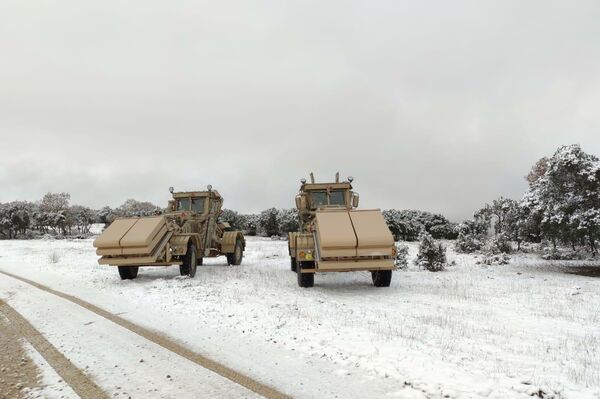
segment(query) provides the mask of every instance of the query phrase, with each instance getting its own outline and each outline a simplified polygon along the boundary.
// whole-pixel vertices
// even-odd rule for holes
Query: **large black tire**
[[[180,272],[181,276],[186,275],[192,278],[195,276],[197,268],[198,261],[196,252],[196,248],[194,244],[190,243],[186,254],[183,260],[183,262],[180,266]]]
[[[296,258],[292,257],[291,258],[291,271],[296,272],[297,270],[297,263]]]
[[[127,280],[134,279],[136,278],[138,274],[139,266],[118,266],[118,271],[121,279],[123,280]]]
[[[392,276],[392,270],[381,270],[377,271],[371,271],[373,283],[375,287],[389,287],[391,282]]]
[[[187,276],[189,272],[188,269],[187,264],[186,266],[183,262],[180,266],[179,264],[180,275],[183,276]]]
[[[298,285],[304,288],[309,288],[314,286],[314,273],[303,273],[300,271],[304,268],[313,268],[314,266],[313,262],[299,262],[297,265],[297,271],[296,269]]]
[[[237,239],[236,242],[234,249],[234,253],[226,254],[228,265],[239,265],[242,263],[243,255],[243,245],[241,241],[242,240]]]

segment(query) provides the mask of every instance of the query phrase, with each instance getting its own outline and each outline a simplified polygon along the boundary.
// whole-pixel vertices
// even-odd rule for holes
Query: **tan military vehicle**
[[[116,266],[122,279],[136,279],[140,266],[162,266],[179,265],[181,275],[195,277],[197,265],[202,265],[203,258],[226,255],[228,265],[241,265],[246,242],[241,231],[232,230],[228,224],[219,222],[218,218],[221,213],[223,197],[209,185],[207,191],[189,192],[176,192],[170,187],[173,199],[169,202],[167,214],[162,215],[116,219],[93,243],[97,250],[97,255],[101,256],[98,264]]]
[[[379,209],[371,210],[358,210],[359,195],[352,191],[352,180],[350,176],[347,181],[340,182],[338,173],[334,183],[315,183],[314,175],[310,173],[311,182],[307,183],[305,179],[301,180],[300,192],[296,197],[296,205],[298,212],[300,231],[289,233],[289,252],[291,259],[291,269],[297,273],[299,287],[313,287],[315,273],[324,272],[370,271],[374,285],[378,287],[389,287],[394,267],[395,246],[393,237]]]

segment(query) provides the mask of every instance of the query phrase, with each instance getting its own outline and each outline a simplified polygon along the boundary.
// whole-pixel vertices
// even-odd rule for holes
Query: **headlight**
[[[299,259],[312,260],[314,259],[312,253],[313,252],[309,250],[307,251],[300,251],[298,254]]]

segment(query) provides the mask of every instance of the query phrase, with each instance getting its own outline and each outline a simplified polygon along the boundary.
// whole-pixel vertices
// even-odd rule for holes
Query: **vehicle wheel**
[[[311,268],[315,265],[311,262],[299,262],[297,266],[297,271],[296,269],[298,285],[301,287],[306,288],[313,287],[314,283],[314,273],[301,273],[302,268]]]
[[[196,248],[194,244],[189,244],[188,249],[183,261],[182,265],[180,265],[180,275],[186,275],[193,278],[195,276],[197,267],[198,261],[196,253]]]
[[[184,263],[183,262],[180,266],[179,264],[180,275],[183,276],[187,276],[189,272],[188,270],[188,266]]]
[[[118,271],[121,279],[124,280],[134,279],[136,278],[138,274],[139,266],[118,266]]]
[[[238,239],[236,242],[234,252],[226,255],[228,263],[228,265],[239,265],[242,263],[243,255],[243,246],[242,241]]]
[[[297,270],[297,263],[296,258],[292,257],[290,258],[291,260],[291,271],[296,272]]]
[[[392,270],[381,270],[377,271],[371,271],[373,283],[375,287],[389,287],[391,282],[392,276]]]

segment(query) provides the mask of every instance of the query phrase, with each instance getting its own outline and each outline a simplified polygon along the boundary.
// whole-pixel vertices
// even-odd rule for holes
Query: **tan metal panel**
[[[160,241],[150,253],[150,251],[146,254],[135,256],[137,255],[128,255],[112,257],[108,256],[104,256],[99,259],[99,264],[112,265],[147,265],[149,266],[158,263],[165,264],[166,253],[165,250],[169,241],[172,236],[172,232],[168,232],[163,235]]]
[[[120,242],[120,247],[145,247],[149,246],[156,236],[166,223],[165,217],[161,216],[149,217],[140,218],[133,226],[123,237]]]
[[[341,260],[329,261],[319,261],[317,264],[317,271],[323,272],[332,271],[354,271],[385,270],[391,270],[395,269],[394,262],[392,259],[386,259],[374,260],[368,259],[370,260],[357,260],[355,261],[351,260],[345,261]]]
[[[221,242],[221,252],[224,253],[233,253],[235,249],[235,244],[238,237],[238,231],[227,231],[229,232],[224,232],[223,235]]]
[[[163,225],[159,231],[155,236],[152,241],[148,246],[142,247],[136,247],[122,246],[122,255],[139,255],[148,254],[152,253],[168,231],[166,225]]]
[[[290,251],[290,255],[292,253],[296,246],[296,236],[300,233],[296,232],[289,232],[288,235],[288,247]]]
[[[383,217],[382,213],[378,210],[357,210],[348,212],[357,237],[357,256],[392,256],[394,242],[393,237]]]
[[[301,252],[310,252],[311,260],[314,260],[315,255],[314,250],[315,252],[315,246],[314,239],[312,234],[308,234],[296,233],[296,239],[295,237],[296,246],[293,251],[291,255],[299,260],[302,260],[302,257],[300,255]],[[303,259],[308,260],[306,257]]]
[[[108,227],[93,243],[94,247],[99,248],[117,248],[120,246],[120,242],[124,235],[135,225],[139,218],[127,218],[125,219],[118,219],[112,222]]]
[[[317,239],[319,247],[319,254],[321,258],[337,256],[356,256],[357,239],[349,216],[347,211],[316,211],[316,218]]]
[[[310,234],[303,234],[297,233],[296,240],[296,248],[299,249],[305,249],[314,250],[315,246],[314,243],[314,239],[312,235]]]
[[[151,245],[145,246],[133,247],[129,246],[125,247],[109,248],[101,248],[97,249],[96,254],[100,256],[131,255],[140,255],[149,254],[153,252],[159,243],[168,232],[166,224],[161,229],[156,235],[150,244]]]
[[[170,246],[173,251],[172,255],[185,255],[187,251],[187,247],[188,243],[192,236],[188,234],[182,234],[178,233],[178,234],[173,235],[170,241]]]
[[[96,254],[100,256],[111,256],[122,255],[122,249],[121,247],[117,247],[115,248],[100,248],[96,250]]]

